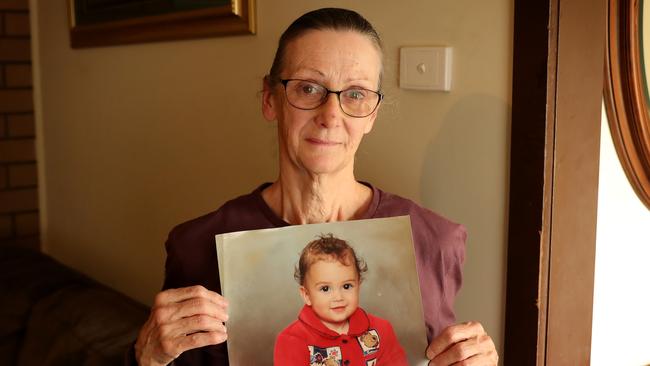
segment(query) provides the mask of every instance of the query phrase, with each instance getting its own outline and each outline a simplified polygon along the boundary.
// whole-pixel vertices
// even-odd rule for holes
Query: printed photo
[[[427,365],[422,351],[427,344],[409,217],[400,217],[297,226],[223,234],[216,237],[222,292],[229,302],[228,351],[230,363],[234,365],[305,365],[316,366],[343,365],[346,359],[352,364],[377,365]]]

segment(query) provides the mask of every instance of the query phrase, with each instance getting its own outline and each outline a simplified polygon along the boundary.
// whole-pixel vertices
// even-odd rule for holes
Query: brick
[[[11,216],[9,215],[0,215],[0,239],[5,239],[13,236],[13,221]]]
[[[20,237],[38,235],[39,233],[39,216],[38,212],[34,212],[30,213],[19,214],[15,215],[15,236]]]
[[[24,189],[0,191],[0,213],[10,213],[24,211],[33,211],[38,209],[38,197],[36,188],[32,188],[28,189]]]
[[[5,85],[7,87],[32,87],[32,69],[31,65],[27,64],[9,64],[5,66],[5,73],[4,71]]]
[[[28,10],[29,8],[28,4],[28,0],[0,0],[0,10]]]
[[[31,56],[30,39],[6,39],[0,39],[0,61],[20,61],[27,62],[31,61]]]
[[[22,162],[31,162],[35,161],[35,147],[33,139],[26,139],[24,140],[4,140],[0,141],[0,163]]]
[[[34,118],[33,114],[18,114],[16,115],[7,115],[8,131],[8,137],[35,137],[35,127]]]
[[[28,187],[37,185],[37,167],[35,163],[30,164],[24,164],[8,165],[9,185],[10,188]]]
[[[32,90],[8,90],[0,90],[0,113],[24,112],[28,112],[33,111],[33,95]]]
[[[10,36],[30,36],[30,21],[28,12],[23,13],[5,13],[4,22],[4,34]]]

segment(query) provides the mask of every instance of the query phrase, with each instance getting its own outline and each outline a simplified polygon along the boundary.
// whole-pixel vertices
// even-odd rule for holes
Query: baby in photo
[[[358,258],[353,248],[347,242],[330,235],[323,235],[308,244],[302,251],[294,276],[300,285],[299,292],[305,304],[299,314],[298,318],[277,336],[274,352],[274,364],[285,366],[339,366],[356,365],[377,366],[386,365],[395,366],[408,365],[406,356],[396,337],[392,327],[388,321],[367,313],[359,305],[359,292],[363,273],[368,270],[365,262]]]

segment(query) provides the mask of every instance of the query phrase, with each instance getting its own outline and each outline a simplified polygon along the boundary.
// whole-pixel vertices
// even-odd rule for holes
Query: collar
[[[298,318],[300,322],[313,331],[326,338],[335,339],[342,335],[331,330],[324,325],[317,316],[310,305],[304,305],[300,313]],[[367,332],[370,326],[370,321],[366,312],[362,308],[358,307],[349,319],[349,329],[347,335],[353,337],[357,337],[362,335]]]
[[[289,226],[290,224],[274,213],[264,200],[261,193],[265,189],[273,183],[267,182],[257,187],[252,193],[260,210],[275,227],[280,227]],[[367,219],[374,218],[380,202],[381,191],[377,188],[369,183],[360,180],[359,183],[363,184],[372,189],[372,200],[368,208],[358,219]]]

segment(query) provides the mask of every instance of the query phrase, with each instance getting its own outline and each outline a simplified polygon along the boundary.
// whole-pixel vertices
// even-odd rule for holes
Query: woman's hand
[[[227,301],[220,295],[201,286],[192,286],[183,288],[166,290],[157,294],[149,318],[142,328],[135,345],[136,358],[139,366],[150,365],[167,365],[185,351],[196,348],[225,342],[227,338],[226,326],[222,323],[228,320]]]
[[[475,366],[496,366],[498,363],[498,355],[494,344],[491,338],[485,331],[480,323],[476,322],[468,322],[454,325],[447,328],[437,337],[433,339],[426,351],[426,356],[430,361],[428,366],[446,366],[450,365]]]

